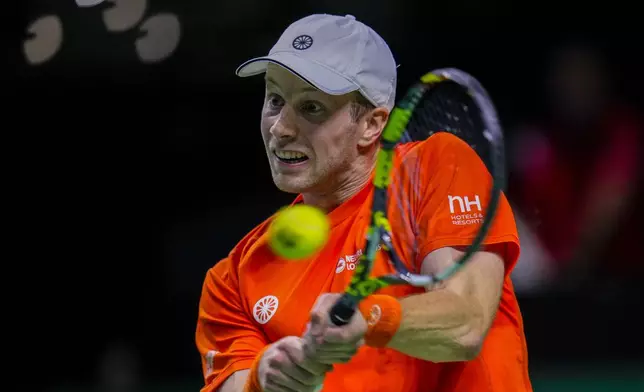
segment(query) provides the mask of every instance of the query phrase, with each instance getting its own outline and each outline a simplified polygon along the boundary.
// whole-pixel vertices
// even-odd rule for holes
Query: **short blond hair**
[[[360,93],[356,93],[355,98],[350,104],[350,114],[353,121],[357,122],[363,115],[372,110],[375,109],[375,105],[368,100]]]

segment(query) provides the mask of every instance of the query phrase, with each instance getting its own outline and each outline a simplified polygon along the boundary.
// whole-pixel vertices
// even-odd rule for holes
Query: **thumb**
[[[311,312],[311,316],[309,332],[313,337],[318,337],[324,334],[325,326],[325,315],[321,314],[319,311]]]

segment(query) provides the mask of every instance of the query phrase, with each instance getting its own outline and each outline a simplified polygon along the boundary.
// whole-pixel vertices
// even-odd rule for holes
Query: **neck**
[[[367,183],[370,180],[371,174],[375,166],[376,159],[376,154],[370,154],[367,156],[362,156],[354,162],[349,169],[344,172],[344,175],[335,176],[335,180],[329,190],[320,192],[316,191],[302,194],[304,203],[318,207],[327,212],[331,211],[349,199],[361,190]]]

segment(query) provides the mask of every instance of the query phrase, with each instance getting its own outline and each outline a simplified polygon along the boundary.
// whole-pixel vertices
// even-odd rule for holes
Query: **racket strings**
[[[425,95],[414,112],[407,127],[405,142],[423,140],[437,132],[449,132],[463,140],[471,146],[487,165],[489,161],[489,144],[481,131],[485,126],[476,102],[464,87],[455,82],[447,81],[438,84],[431,88]]]

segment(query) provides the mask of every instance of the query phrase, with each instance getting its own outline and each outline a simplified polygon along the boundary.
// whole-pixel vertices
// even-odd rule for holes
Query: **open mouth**
[[[302,163],[310,159],[304,154],[299,152],[291,151],[283,150],[285,151],[275,151],[274,153],[278,160],[284,163],[293,165],[294,164]]]

